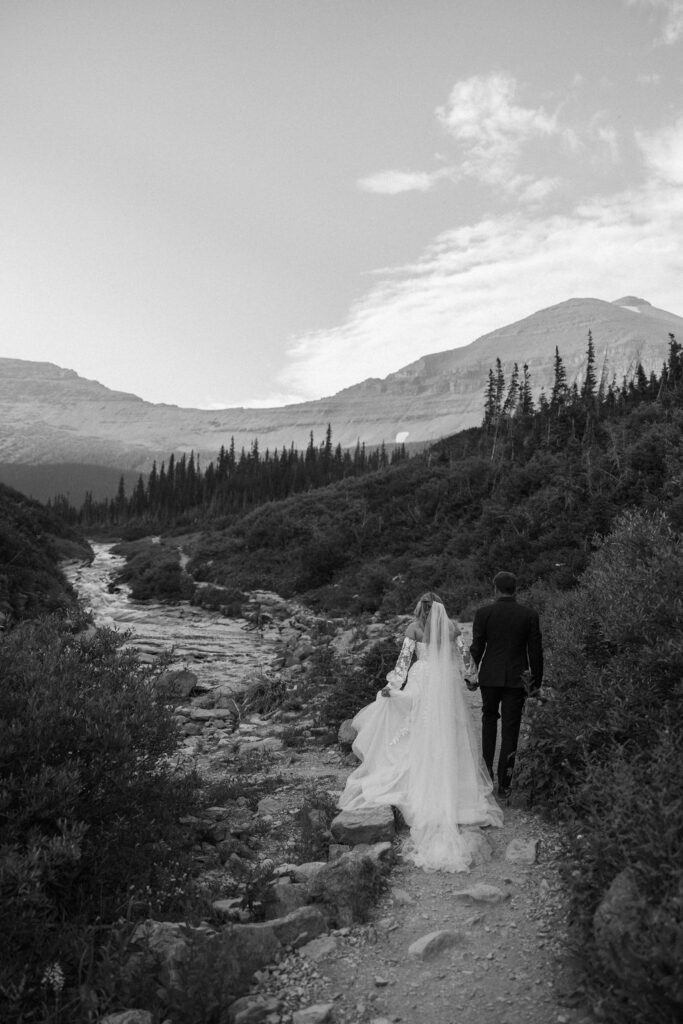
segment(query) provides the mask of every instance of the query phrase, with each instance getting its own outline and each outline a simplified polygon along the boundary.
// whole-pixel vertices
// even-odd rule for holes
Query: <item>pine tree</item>
[[[565,367],[557,346],[555,347],[554,368],[554,378],[549,405],[551,410],[559,415],[561,411],[566,405],[568,396],[568,392]]]
[[[584,379],[581,390],[581,399],[585,408],[592,410],[595,404],[597,385],[595,370],[595,354],[592,333],[589,328],[588,335],[586,362],[586,370]]]
[[[532,416],[534,412],[534,404],[531,385],[531,377],[528,364],[524,362],[522,379],[520,387],[518,409],[519,415],[525,420]]]

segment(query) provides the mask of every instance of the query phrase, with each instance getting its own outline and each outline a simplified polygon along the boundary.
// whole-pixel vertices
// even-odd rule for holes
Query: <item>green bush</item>
[[[680,587],[683,576],[683,541],[661,513],[631,512],[619,518],[612,533],[601,541],[575,592],[547,603],[544,620],[551,699],[529,708],[530,740],[519,752],[516,781],[539,806],[567,821],[571,864],[567,876],[576,944],[581,949],[590,983],[602,990],[601,1007],[608,1020],[645,1023],[679,1020],[683,1014],[683,989],[680,984],[680,952],[683,947],[683,866],[680,855],[683,844],[683,772],[680,755],[683,738],[683,622]],[[642,921],[635,947],[618,968],[606,968],[597,955],[593,927],[593,915],[615,877],[626,868],[635,874],[642,899]]]
[[[174,602],[192,599],[195,588],[194,582],[181,566],[179,549],[161,544],[153,544],[148,540],[118,544],[112,550],[117,554],[125,555],[126,563],[116,576],[115,583],[124,583],[131,587],[131,597],[136,600],[155,600]]]
[[[247,600],[247,596],[241,589],[220,587],[212,585],[206,585],[195,589],[191,599],[191,604],[212,611],[218,611],[231,617],[240,617],[242,613],[242,606]]]
[[[183,905],[190,868],[189,839],[178,822],[196,803],[197,781],[194,776],[174,772],[165,756],[174,752],[178,738],[172,715],[157,701],[149,670],[141,667],[133,653],[119,650],[123,637],[103,629],[88,639],[71,634],[54,618],[22,624],[0,638],[0,878],[4,921],[0,937],[0,1020],[43,1020],[41,1006],[46,994],[44,974],[57,964],[62,975],[65,999],[77,984],[77,966],[91,941],[88,930],[97,922],[100,927],[131,911],[146,914],[168,912]]]

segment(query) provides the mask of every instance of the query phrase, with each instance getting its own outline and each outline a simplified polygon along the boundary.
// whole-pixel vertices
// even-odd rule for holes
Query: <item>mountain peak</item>
[[[613,301],[612,305],[624,306],[628,308],[633,307],[646,306],[651,307],[651,303],[641,298],[636,297],[632,295],[629,295]]]

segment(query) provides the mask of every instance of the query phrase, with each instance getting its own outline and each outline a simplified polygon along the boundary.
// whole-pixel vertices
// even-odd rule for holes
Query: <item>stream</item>
[[[65,574],[76,591],[83,605],[93,616],[96,625],[131,634],[128,644],[136,649],[143,661],[151,662],[166,650],[173,654],[173,668],[186,668],[194,672],[203,688],[218,686],[225,692],[242,689],[247,678],[268,667],[274,653],[272,636],[245,629],[245,620],[229,618],[185,602],[174,605],[151,601],[138,602],[131,599],[129,587],[121,584],[111,593],[109,587],[115,575],[125,563],[124,557],[111,553],[112,544],[90,542],[96,556],[90,564],[73,562],[64,566]]]

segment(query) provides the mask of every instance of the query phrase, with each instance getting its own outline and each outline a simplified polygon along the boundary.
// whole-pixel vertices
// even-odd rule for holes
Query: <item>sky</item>
[[[633,294],[683,316],[683,0],[0,0],[0,356],[50,362],[152,402],[199,408],[276,406],[328,396],[370,377],[384,377],[428,353],[449,350],[572,296],[613,300]]]

